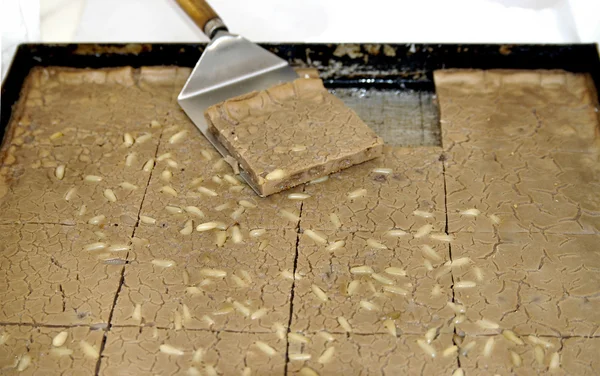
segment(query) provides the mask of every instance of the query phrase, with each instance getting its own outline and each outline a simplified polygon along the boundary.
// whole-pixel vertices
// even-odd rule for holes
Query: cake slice
[[[254,92],[225,101],[208,108],[205,114],[210,131],[239,163],[261,196],[266,196],[335,172],[380,156],[383,150],[383,141],[357,115],[340,100],[326,90],[320,79],[302,78],[289,83],[282,84],[260,92]]]

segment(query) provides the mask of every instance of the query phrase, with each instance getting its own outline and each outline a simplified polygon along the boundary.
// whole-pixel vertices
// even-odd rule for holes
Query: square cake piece
[[[205,114],[209,130],[238,162],[248,175],[261,196],[266,196],[380,156],[383,149],[383,141],[349,108],[339,99],[327,91],[320,79],[299,79],[292,82],[279,85],[266,90],[233,98],[208,108]]]

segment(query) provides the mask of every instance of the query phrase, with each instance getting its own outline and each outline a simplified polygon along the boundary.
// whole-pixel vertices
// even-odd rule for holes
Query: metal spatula
[[[179,104],[197,127],[224,157],[229,161],[234,160],[224,146],[209,132],[204,115],[205,110],[210,106],[234,97],[256,91],[264,90],[279,83],[293,81],[299,77],[292,67],[284,60],[242,37],[228,32],[227,27],[206,1],[200,0],[176,0],[181,7],[211,40],[195,67],[178,97]],[[244,170],[239,173],[258,194],[258,189],[254,186]]]

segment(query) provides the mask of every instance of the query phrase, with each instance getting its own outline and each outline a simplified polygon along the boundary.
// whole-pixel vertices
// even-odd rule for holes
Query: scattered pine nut
[[[232,185],[237,186],[241,185],[240,184],[240,181],[233,176],[228,174],[225,174],[223,177],[226,181]]]
[[[373,269],[369,266],[363,265],[364,266],[359,266],[350,268],[350,273],[353,274],[369,274],[373,273]]]
[[[61,132],[60,131],[56,132],[49,136],[50,141],[51,140],[55,140],[60,138],[64,136],[65,135]]]
[[[418,339],[417,342],[418,346],[429,356],[433,358],[435,358],[437,354],[435,348],[429,344],[424,340],[420,339]]]
[[[239,226],[235,225],[231,227],[231,238],[233,242],[233,243],[237,244],[242,243],[243,239],[242,233],[241,232]]]
[[[518,345],[524,345],[524,342],[512,331],[507,329],[502,332],[502,335],[508,340]]]
[[[424,255],[434,261],[438,261],[442,260],[442,258],[431,246],[427,245],[422,245],[421,248]]]
[[[145,172],[150,172],[153,170],[155,163],[154,159],[152,158],[150,158],[144,165],[142,169]]]
[[[93,359],[98,359],[100,355],[98,350],[93,346],[85,340],[81,340],[80,342],[80,346],[85,356],[86,356]]]
[[[132,317],[132,319],[139,323],[141,323],[142,319],[142,310],[141,303],[140,305],[139,303],[135,305],[134,310],[131,317]]]
[[[544,350],[541,346],[537,345],[534,348],[534,357],[536,361],[536,362],[539,366],[543,366],[544,364],[544,360],[545,354]]]
[[[192,220],[188,220],[185,225],[180,231],[180,234],[185,235],[190,235],[193,231],[193,222]]]
[[[280,212],[279,212],[282,217],[289,220],[289,221],[296,222],[300,220],[300,217],[297,215],[287,210],[283,209],[281,209]]]
[[[161,180],[165,181],[166,182],[170,181],[173,175],[171,171],[169,170],[163,170],[161,174]]]
[[[433,233],[435,234],[430,234],[430,237],[431,239],[440,241],[449,242],[453,241],[453,237],[450,235],[442,233]]]
[[[493,224],[497,225],[501,223],[501,218],[494,214],[490,214],[492,215],[489,215],[490,220],[492,223]]]
[[[107,244],[103,242],[97,242],[86,245],[84,248],[84,251],[96,251],[105,249],[107,246]]]
[[[201,153],[205,160],[209,161],[212,160],[212,154],[208,151],[203,149],[202,148]]]
[[[345,241],[341,240],[339,241],[337,241],[330,244],[326,249],[329,252],[333,252],[345,246]]]
[[[76,187],[72,187],[66,192],[65,196],[65,200],[67,201],[70,201],[73,196],[76,192]]]
[[[406,290],[402,288],[397,286],[385,285],[384,287],[383,285],[383,290],[387,292],[393,293],[393,294],[406,296],[409,292]]]
[[[265,179],[269,181],[280,180],[286,176],[286,172],[284,170],[280,169],[276,169],[266,175],[265,178]]]
[[[161,352],[169,355],[180,356],[184,355],[184,351],[167,344],[163,344],[159,346],[159,349]]]
[[[327,244],[327,239],[324,237],[318,234],[315,231],[308,229],[304,231],[304,235],[305,234],[314,241],[319,244]]]
[[[331,342],[335,340],[335,338],[329,333],[325,331],[322,331],[318,332],[318,335],[325,339],[326,341]]]
[[[413,210],[413,214],[420,217],[427,218],[433,218],[434,216],[432,213],[424,211],[419,210],[415,210],[414,212]]]
[[[360,285],[360,281],[356,280],[352,280],[348,285],[346,291],[347,289],[347,294],[351,296],[352,295],[354,294]]]
[[[84,177],[84,181],[87,182],[92,182],[94,183],[102,181],[103,179],[102,177],[94,175],[87,175]]]
[[[283,325],[279,323],[275,323],[274,325],[273,323],[273,328],[276,334],[279,339],[284,340],[286,337],[286,329]]]
[[[111,189],[105,189],[103,193],[105,198],[111,202],[116,202],[117,200],[117,198],[113,190]]]
[[[198,191],[203,194],[211,197],[215,197],[219,195],[214,191],[208,188],[201,186],[197,188]]]
[[[535,345],[540,345],[545,347],[546,348],[554,347],[553,346],[553,344],[541,338],[537,337],[533,335],[529,335],[527,338],[529,342]]]
[[[313,284],[311,287],[312,290],[316,297],[323,302],[327,302],[328,300],[327,294],[319,287],[318,286]]]
[[[134,144],[134,140],[133,136],[129,133],[125,133],[123,137],[124,142],[124,146],[126,147],[130,147]]]
[[[424,336],[427,343],[429,344],[436,338],[438,333],[438,329],[434,327],[435,328],[430,328],[425,334],[425,336]]]
[[[335,347],[332,346],[327,348],[318,359],[318,363],[323,364],[329,363],[333,357],[333,356],[335,352]]]
[[[107,218],[103,215],[99,215],[93,217],[88,220],[88,224],[94,225],[98,225],[104,223],[106,219]]]
[[[169,138],[169,142],[170,144],[174,144],[184,139],[184,138],[187,133],[187,131],[185,130],[183,130],[176,133]]]
[[[226,271],[217,269],[212,269],[204,268],[200,270],[200,274],[205,277],[218,278],[222,278],[226,277],[227,273]]]
[[[64,345],[66,341],[68,336],[68,332],[64,331],[61,331],[61,332],[54,336],[52,342],[52,346],[57,347],[63,346]]]
[[[121,182],[119,186],[124,189],[129,190],[135,190],[139,188],[135,185],[128,182]]]
[[[395,237],[399,237],[407,235],[408,233],[400,229],[393,229],[395,230],[391,230],[387,231],[386,235],[388,236]]]
[[[140,215],[140,221],[145,224],[154,224],[156,223],[156,219],[153,218],[148,216]]]
[[[461,346],[460,352],[462,356],[467,356],[470,351],[476,346],[476,342],[474,341],[472,341],[467,344],[463,346]]]
[[[233,301],[232,304],[234,308],[244,316],[246,317],[250,316],[251,312],[250,309],[241,303],[237,301]]]
[[[311,355],[310,354],[302,353],[291,353],[289,354],[288,355],[289,359],[293,361],[306,361],[311,359]]]
[[[302,200],[310,198],[311,196],[307,194],[301,193],[290,193],[292,194],[288,194],[287,198],[291,200]]]
[[[378,282],[384,285],[393,285],[394,283],[394,281],[382,275],[377,273],[373,273],[372,275],[371,273],[371,277]]]
[[[465,374],[463,369],[461,368],[459,368],[455,370],[452,374],[452,376],[464,376]]]
[[[547,368],[551,371],[556,370],[560,368],[560,355],[556,352],[554,352],[550,357],[549,368]]]
[[[114,245],[110,245],[107,250],[111,252],[118,252],[130,250],[131,247],[129,245],[125,244],[112,244]]]
[[[241,206],[245,208],[256,208],[257,206],[257,205],[247,200],[241,200],[237,203]]]
[[[390,319],[386,319],[383,323],[384,326],[392,336],[397,337],[397,329],[394,321]]]
[[[517,353],[513,351],[510,351],[511,360],[514,367],[520,367],[522,364],[522,360],[521,356]]]
[[[405,270],[401,268],[395,267],[389,267],[384,270],[385,272],[385,273],[396,276],[405,276],[407,275]]]
[[[198,207],[194,206],[186,206],[184,209],[186,212],[197,217],[202,218],[204,217],[204,213]]]
[[[256,320],[261,318],[266,315],[267,311],[267,309],[265,308],[261,308],[252,313],[250,317],[252,321],[253,320]]]
[[[380,174],[390,174],[394,171],[390,168],[374,168],[372,171],[372,172]]]
[[[210,327],[215,325],[215,321],[209,316],[207,315],[203,315],[202,317],[202,321],[203,321]]]
[[[22,355],[18,362],[16,368],[18,372],[21,372],[27,369],[30,365],[32,361],[32,359],[30,355],[28,354]]]
[[[227,239],[227,232],[222,230],[220,230],[215,232],[215,243],[219,248],[224,246],[225,243]]]
[[[476,283],[473,281],[459,281],[454,283],[454,288],[459,289],[467,288],[471,288],[476,287]]]
[[[342,227],[342,224],[337,214],[331,212],[329,216],[330,220],[336,229],[338,229]]]
[[[427,260],[429,259],[424,259],[424,265],[426,269],[426,270],[431,271],[435,270],[434,269],[433,265],[432,265],[431,261]]]
[[[311,180],[308,184],[316,184],[324,182],[328,180],[329,176],[324,176],[319,178]]]
[[[429,234],[433,230],[433,226],[429,224],[428,224],[421,226],[414,235],[414,238],[420,238],[425,236]]]
[[[476,321],[476,323],[480,328],[485,329],[489,329],[494,330],[499,328],[500,327],[499,324],[496,323],[486,319],[483,319]]]
[[[218,227],[218,223],[213,221],[211,222],[207,222],[200,224],[196,227],[196,231],[200,232],[209,231],[214,229]]]
[[[341,316],[340,315],[337,319],[338,322],[344,331],[348,332],[348,333],[352,332],[352,329],[348,321],[345,317]]]
[[[365,300],[361,300],[359,303],[360,307],[367,310],[368,311],[379,311],[381,308],[377,305],[376,304]]]
[[[245,211],[245,208],[242,206],[241,206],[235,210],[235,211],[231,213],[230,217],[236,221],[238,220]]]
[[[442,355],[443,357],[447,357],[454,356],[457,354],[458,354],[458,346],[454,345],[452,345],[443,350]]]
[[[159,259],[155,259],[151,261],[152,264],[159,267],[169,268],[170,267],[175,266],[176,263],[175,262],[171,260]]]
[[[471,208],[460,212],[459,214],[465,216],[472,216],[474,217],[479,215],[480,213],[481,215],[481,211],[475,208]]]
[[[175,189],[170,186],[164,186],[160,188],[160,192],[167,194],[174,197],[178,197],[178,195]]]
[[[288,340],[293,343],[308,343],[309,341],[309,339],[303,335],[302,335],[298,333],[289,333],[288,336]]]
[[[65,165],[60,165],[56,167],[55,172],[55,176],[58,180],[62,180],[64,177],[65,173],[65,169],[66,169]]]
[[[134,152],[128,154],[125,160],[125,166],[130,167],[132,166],[135,161],[136,157],[136,153]]]
[[[172,157],[172,154],[169,152],[159,155],[156,159],[158,163],[159,162],[160,162],[167,159]]]
[[[152,138],[152,134],[148,133],[145,133],[140,136],[138,136],[135,140],[135,144],[141,144],[151,139]]]
[[[365,196],[367,194],[367,190],[363,188],[362,189],[358,189],[348,193],[348,199],[352,200],[358,198]]]
[[[300,369],[299,374],[301,376],[319,376],[319,374],[315,371],[308,367],[304,367]]]
[[[366,240],[366,242],[367,246],[374,249],[384,250],[388,249],[388,247],[372,238],[370,238]]]
[[[54,356],[60,357],[65,356],[70,356],[73,354],[73,350],[67,348],[61,347],[57,347],[59,348],[53,348],[50,350],[50,354]]]
[[[265,229],[259,228],[261,229],[254,229],[249,232],[249,236],[252,237],[259,237],[265,234],[266,233],[266,229]]]
[[[488,338],[484,346],[483,352],[483,356],[487,358],[488,357],[491,355],[493,350],[495,341],[494,337],[489,337],[491,338]]]
[[[456,313],[465,313],[466,311],[465,307],[461,305],[451,302],[447,302],[447,305]]]
[[[273,356],[277,353],[275,349],[267,344],[267,343],[260,341],[256,341],[255,344],[259,349],[267,355],[269,356]]]

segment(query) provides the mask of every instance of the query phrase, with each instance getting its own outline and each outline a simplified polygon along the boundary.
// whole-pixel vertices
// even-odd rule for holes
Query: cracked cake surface
[[[267,197],[258,197],[233,171],[178,107],[176,99],[191,70],[178,67],[86,69],[35,68],[28,77],[0,153],[0,374],[11,374],[312,375],[391,374],[500,375],[518,374],[598,375],[600,256],[597,246],[600,234],[599,126],[595,91],[588,76],[560,71],[442,70],[434,74],[441,116],[442,146],[382,147],[380,157]],[[259,123],[278,103],[263,103],[250,113],[235,113],[249,123]],[[305,93],[330,96],[313,80]],[[264,93],[246,99],[273,100]]]

